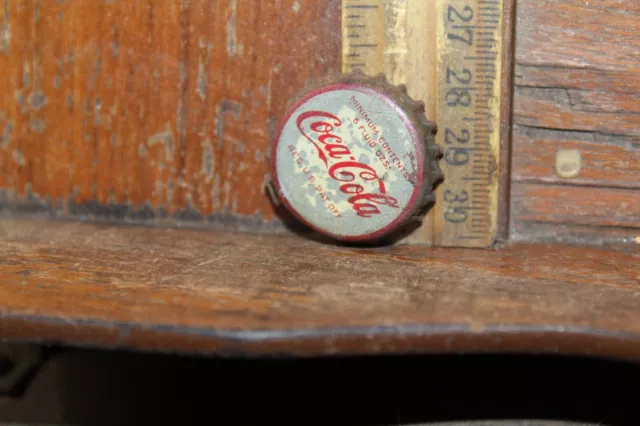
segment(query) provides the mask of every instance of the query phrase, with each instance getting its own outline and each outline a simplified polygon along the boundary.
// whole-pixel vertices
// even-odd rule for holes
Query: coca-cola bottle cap
[[[292,103],[279,129],[271,153],[273,187],[279,200],[298,219],[316,231],[342,241],[372,241],[398,234],[408,223],[421,218],[433,201],[433,188],[442,177],[437,161],[440,152],[434,142],[435,124],[424,117],[424,104],[413,100],[407,95],[405,86],[394,86],[388,83],[383,75],[369,77],[359,74],[348,74],[339,76],[307,90]]]

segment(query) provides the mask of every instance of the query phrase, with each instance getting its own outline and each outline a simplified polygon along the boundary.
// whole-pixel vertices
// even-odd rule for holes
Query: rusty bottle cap
[[[360,74],[348,74],[340,76],[308,90],[293,102],[276,137],[271,155],[273,188],[278,198],[295,217],[316,231],[342,241],[373,241],[395,234],[410,222],[422,216],[433,202],[433,187],[442,177],[437,161],[440,152],[434,141],[435,125],[424,117],[424,103],[413,101],[407,94],[405,86],[394,86],[387,82],[383,74],[371,78]]]

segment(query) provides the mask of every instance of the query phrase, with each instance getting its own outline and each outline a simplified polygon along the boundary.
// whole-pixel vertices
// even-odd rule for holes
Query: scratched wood
[[[640,36],[640,3],[633,1],[596,0],[587,2],[577,0],[519,1],[518,10],[514,103],[514,118],[511,211],[512,237],[516,239],[549,239],[581,242],[617,241],[640,244],[640,102]],[[582,166],[578,175],[571,178],[560,178],[555,171],[556,152],[576,149],[580,154]]]
[[[0,218],[0,339],[32,340],[162,350],[263,354],[267,353],[310,354],[422,352],[546,352],[619,357],[640,361],[640,289],[638,267],[640,252],[629,247],[621,251],[587,248],[521,244],[490,250],[433,248],[402,246],[373,249],[359,249],[331,246],[296,237],[125,226],[82,224],[71,221],[20,220]]]
[[[317,2],[297,0],[240,1],[236,0],[162,1],[92,1],[40,2],[33,0],[5,2],[0,8],[0,139],[0,203],[6,210],[35,209],[63,215],[120,218],[142,218],[227,219],[234,218],[256,226],[275,218],[263,188],[268,169],[266,158],[275,127],[284,113],[287,101],[311,79],[340,71],[340,0]]]

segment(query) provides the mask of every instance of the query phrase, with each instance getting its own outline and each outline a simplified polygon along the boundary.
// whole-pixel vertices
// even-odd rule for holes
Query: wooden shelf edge
[[[620,251],[581,247],[528,244],[513,244],[490,250],[433,248],[404,246],[370,249],[331,246],[295,237],[53,221],[2,218],[0,222],[0,339],[97,347],[210,354],[317,356],[324,355],[422,353],[552,353],[640,360],[640,254],[634,249]]]
[[[284,356],[305,357],[359,355],[495,353],[512,354],[556,354],[640,361],[640,336],[589,329],[575,329],[560,327],[543,329],[524,326],[500,327],[489,327],[481,331],[472,331],[463,326],[411,325],[395,327],[253,331],[182,328],[169,325],[153,325],[114,323],[93,323],[86,321],[71,322],[52,318],[24,318],[5,316],[0,318],[0,340],[11,342],[53,344],[72,346],[207,355],[236,356]]]

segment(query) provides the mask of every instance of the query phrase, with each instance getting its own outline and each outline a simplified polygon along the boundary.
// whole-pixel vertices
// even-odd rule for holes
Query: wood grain
[[[610,227],[600,226],[583,225],[571,223],[562,223],[530,221],[519,221],[515,223],[516,230],[513,237],[513,241],[531,241],[532,237],[539,241],[541,240],[551,244],[567,244],[587,246],[616,247],[620,245],[636,246],[640,244],[640,232],[635,228],[629,228],[617,226]]]
[[[92,225],[55,221],[4,219],[0,220],[0,338],[143,349],[255,354],[308,354],[426,352],[554,352],[617,357],[640,360],[640,289],[637,251],[521,244],[490,250],[429,248],[409,246],[369,249],[328,246],[300,238],[125,226]]]
[[[510,240],[510,202],[512,158],[512,133],[514,73],[514,62],[515,40],[517,21],[515,0],[503,0],[503,37],[501,75],[502,88],[501,97],[500,149],[499,155],[501,160],[498,181],[498,204],[496,233],[497,241],[504,242]]]
[[[582,225],[616,226],[634,228],[640,228],[640,198],[637,190],[605,188],[579,187],[563,185],[525,184],[517,183],[512,185],[512,203],[513,213],[523,221],[567,223],[570,217],[571,223]],[[640,229],[635,232],[640,236]]]
[[[555,239],[566,230],[567,241],[600,242],[614,238],[621,242],[640,243],[638,231],[640,224],[640,86],[639,39],[640,3],[634,2],[561,0],[523,1],[518,4],[514,106],[513,160],[512,181],[511,229],[514,239],[535,240]],[[567,149],[579,151],[582,161],[582,167],[578,176],[568,179],[556,176],[554,165],[556,152]]]
[[[552,130],[553,129],[537,129],[524,126],[517,126],[514,130],[514,151],[518,153],[513,159],[513,180],[519,182],[565,184],[569,182],[572,186],[592,186],[614,188],[640,189],[640,149],[634,148],[630,140],[615,136],[600,135],[589,132]],[[568,181],[558,176],[554,168],[556,153],[561,150],[578,150],[581,154],[581,170],[578,176]]]
[[[228,224],[230,220],[259,225],[274,219],[273,210],[262,189],[268,169],[266,158],[274,130],[290,98],[310,80],[340,71],[340,1],[316,2],[291,0],[245,1],[230,0],[174,1],[96,1],[40,2],[33,0],[5,3],[0,9],[0,86],[4,95],[0,100],[0,205],[13,210],[36,209],[67,216],[157,219],[167,217],[202,221],[207,219]]]

